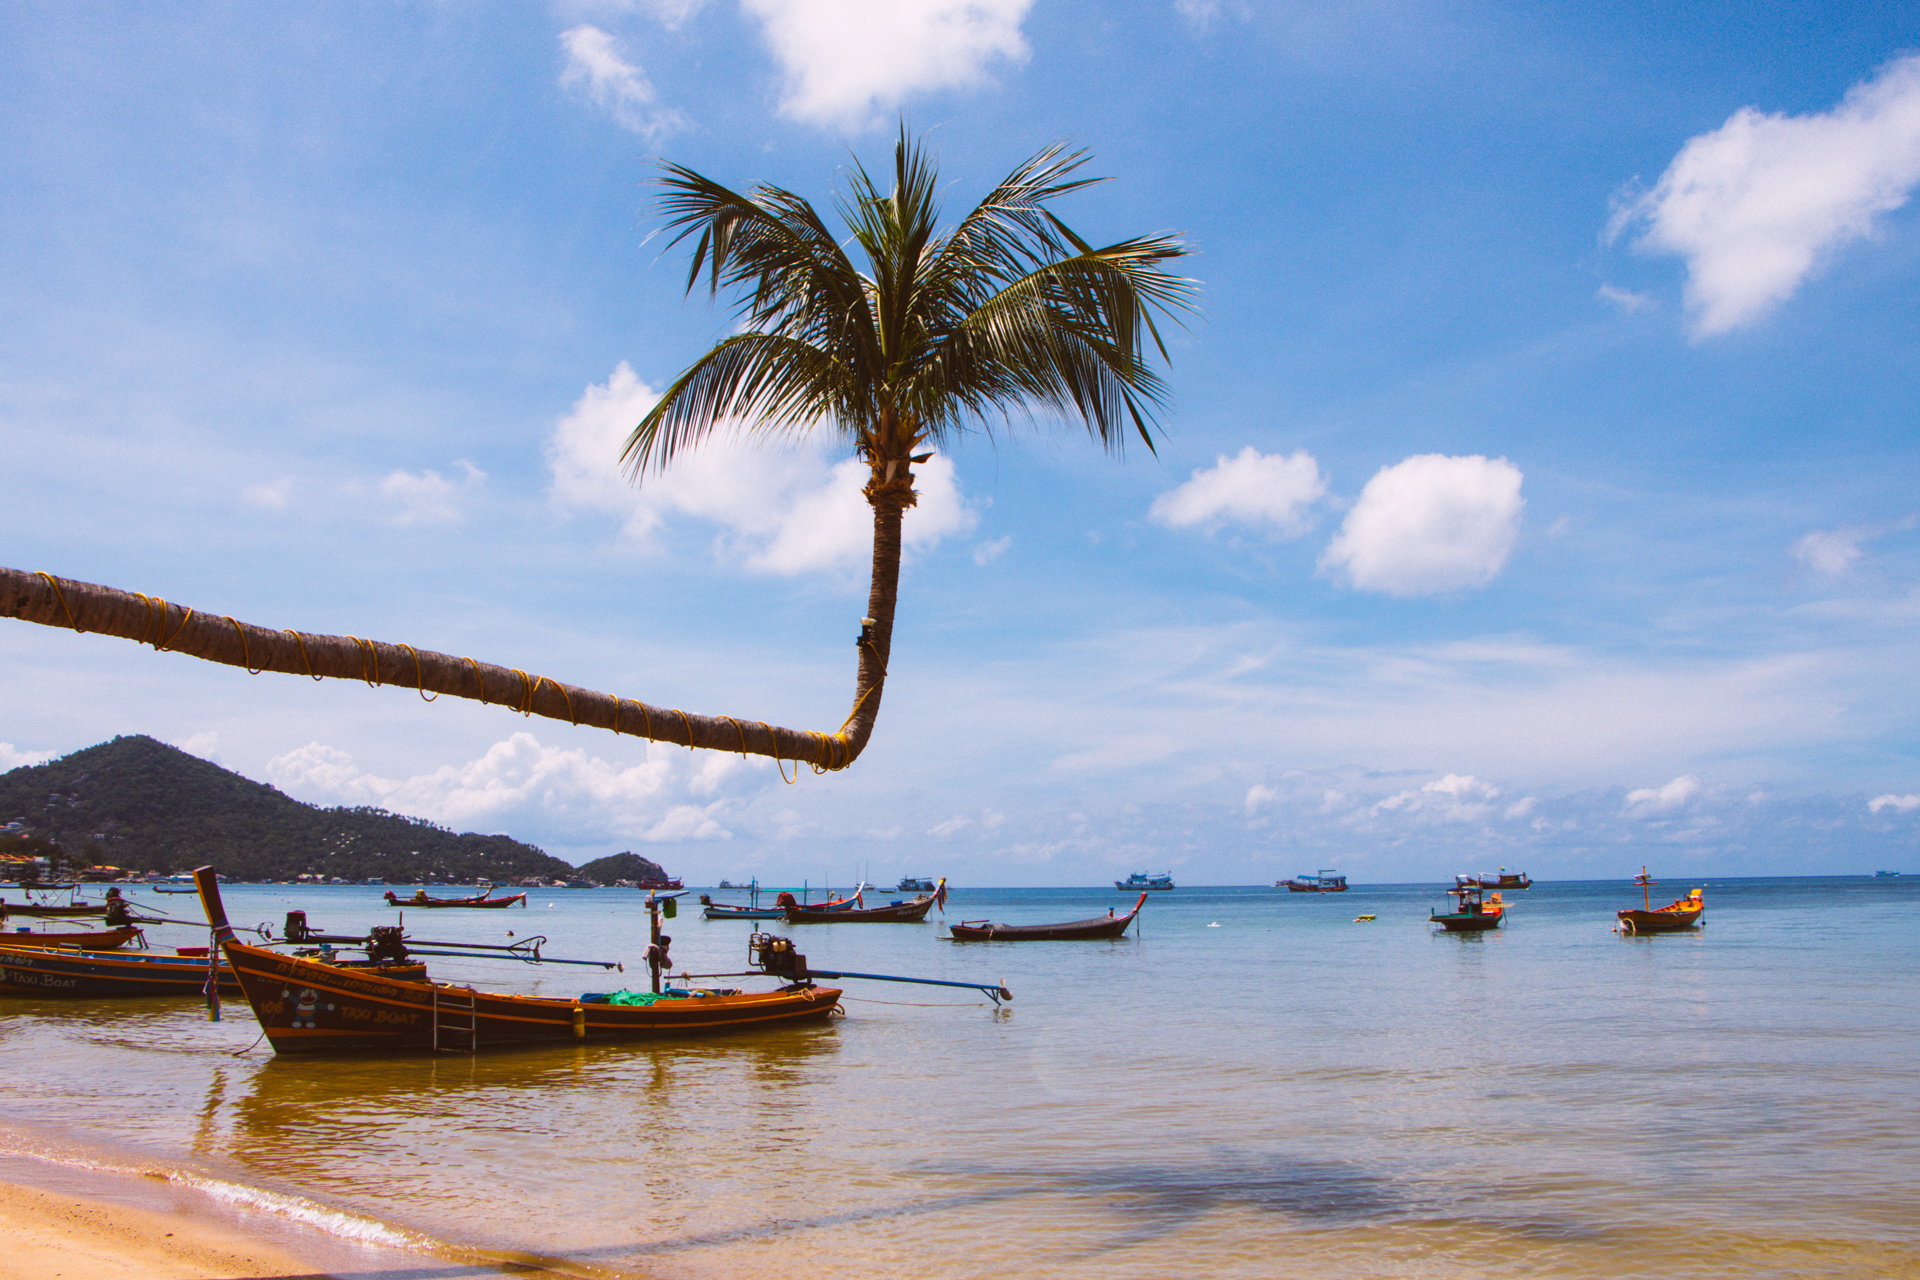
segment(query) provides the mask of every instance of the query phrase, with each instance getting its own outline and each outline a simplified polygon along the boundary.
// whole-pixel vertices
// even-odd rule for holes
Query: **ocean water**
[[[792,927],[815,966],[1006,983],[1016,998],[1002,1009],[964,991],[849,981],[846,1018],[819,1027],[649,1046],[569,1046],[422,1059],[274,1059],[242,1003],[211,1024],[195,1001],[0,1000],[0,1130],[13,1151],[115,1150],[129,1167],[166,1167],[393,1240],[431,1240],[471,1258],[545,1259],[567,1274],[676,1278],[765,1277],[1828,1276],[1920,1276],[1920,878],[1708,880],[1706,928],[1687,935],[1627,939],[1612,932],[1613,910],[1640,900],[1629,882],[1547,884],[1512,894],[1506,927],[1473,937],[1432,933],[1424,917],[1445,900],[1438,886],[1357,886],[1343,895],[1294,895],[1268,888],[1185,888],[1152,896],[1136,933],[1119,942],[952,944],[938,924]],[[535,891],[528,911],[408,913],[412,933],[475,942],[544,933],[550,955],[638,962],[645,931],[639,894],[616,890]],[[375,888],[228,887],[235,922],[278,921],[290,905],[339,933],[392,919]],[[946,918],[1032,922],[1086,917],[1133,900],[1115,890],[958,888]],[[443,959],[435,976],[552,996],[645,982],[645,974]],[[750,925],[686,915],[671,923],[676,964],[698,971],[742,969]],[[162,912],[192,916],[194,898],[151,898]],[[204,942],[205,931],[155,930],[164,944]],[[1655,906],[1692,886],[1670,880]]]

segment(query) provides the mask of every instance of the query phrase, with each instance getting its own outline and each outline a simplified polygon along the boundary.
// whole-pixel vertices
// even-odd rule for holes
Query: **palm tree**
[[[683,167],[667,166],[665,207],[676,244],[697,234],[687,288],[707,273],[710,290],[738,289],[748,330],[723,341],[678,379],[630,436],[623,458],[636,480],[731,424],[755,434],[831,430],[872,468],[865,494],[875,513],[872,576],[853,710],[837,734],[790,730],[731,716],[701,716],[570,685],[526,671],[384,641],[267,628],[140,593],[0,567],[0,617],[122,638],[244,669],[415,687],[423,697],[456,696],[659,741],[809,763],[822,771],[851,765],[871,736],[883,689],[896,604],[902,515],[915,501],[912,467],[961,433],[1020,415],[1078,419],[1103,447],[1118,455],[1130,430],[1148,447],[1165,388],[1147,360],[1147,343],[1166,357],[1153,317],[1189,310],[1194,286],[1164,269],[1185,250],[1173,235],[1145,237],[1095,249],[1045,207],[1093,180],[1075,177],[1087,156],[1050,146],[1017,168],[947,233],[939,231],[935,168],[903,128],[896,148],[893,191],[884,194],[857,162],[842,212],[868,271],[862,273],[804,198],[770,186],[743,197]]]
[[[666,166],[664,209],[673,245],[695,238],[686,288],[690,294],[705,275],[710,293],[735,290],[744,330],[720,342],[677,379],[630,435],[622,458],[635,482],[726,428],[775,436],[827,429],[871,468],[864,494],[873,511],[872,571],[853,708],[839,735],[841,768],[859,755],[871,735],[883,694],[896,607],[903,513],[916,502],[912,467],[968,429],[986,430],[1016,414],[1078,420],[1105,449],[1119,455],[1129,432],[1153,450],[1154,411],[1164,401],[1164,385],[1148,360],[1147,341],[1166,359],[1154,315],[1176,315],[1192,307],[1194,282],[1168,274],[1166,265],[1186,252],[1175,235],[1146,236],[1095,249],[1048,209],[1049,202],[1098,181],[1076,176],[1088,155],[1051,145],[1017,167],[949,231],[940,230],[936,166],[903,126],[895,147],[892,189],[886,192],[857,160],[839,209],[850,236],[841,243],[807,199],[765,184],[745,196],[678,164]]]

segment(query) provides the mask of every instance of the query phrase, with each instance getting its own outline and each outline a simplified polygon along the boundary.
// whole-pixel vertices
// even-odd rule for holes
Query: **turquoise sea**
[[[661,1277],[1889,1276],[1920,1276],[1920,877],[1666,880],[1655,905],[1704,882],[1708,923],[1698,934],[1626,939],[1612,932],[1613,910],[1640,900],[1629,881],[1545,884],[1511,894],[1507,926],[1491,935],[1439,936],[1424,921],[1441,886],[1357,886],[1343,895],[1296,895],[1269,888],[1184,888],[1152,896],[1137,933],[1120,942],[952,944],[938,924],[787,926],[815,966],[1006,983],[1016,997],[1003,1009],[959,990],[848,982],[847,1018],[816,1028],[651,1046],[575,1046],[429,1059],[274,1059],[242,1003],[211,1024],[195,1001],[0,1000],[0,1147],[133,1169],[179,1169],[348,1231],[431,1244],[451,1258],[542,1258],[568,1274]],[[542,890],[527,911],[407,913],[412,933],[474,942],[545,933],[550,955],[627,960],[626,983],[644,984],[642,895],[622,890]],[[235,922],[274,921],[298,906],[320,927],[349,933],[393,918],[376,888],[228,887]],[[945,918],[1034,922],[1096,915],[1133,899],[1110,889],[976,889],[957,887]],[[609,986],[599,970],[442,960],[435,976],[557,996]],[[687,915],[671,923],[676,964],[696,970],[742,969],[752,925]],[[134,892],[141,904],[191,917],[195,899]],[[205,931],[166,928],[159,944],[203,942]]]

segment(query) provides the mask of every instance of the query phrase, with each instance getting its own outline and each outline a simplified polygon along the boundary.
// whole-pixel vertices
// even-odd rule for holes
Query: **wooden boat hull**
[[[787,907],[783,917],[789,924],[859,922],[923,922],[934,904],[932,896],[915,901],[863,909],[824,910],[801,907]]]
[[[702,895],[703,915],[708,919],[784,920],[788,909],[784,906],[756,907],[713,903],[706,895]],[[816,904],[795,904],[803,909],[819,912],[841,912],[855,909],[860,905],[857,896]]]
[[[51,905],[11,902],[0,898],[0,915],[27,918],[74,918],[105,915],[106,904]]]
[[[204,993],[209,962],[203,957],[80,952],[61,949],[34,949],[0,946],[0,992],[25,995],[83,998],[111,998],[153,996],[195,996]],[[423,980],[427,969],[423,963],[382,966],[379,971],[389,977]],[[230,968],[223,961],[218,972],[219,990],[224,994],[239,994],[241,989]]]
[[[1504,918],[1504,910],[1472,913],[1430,913],[1430,922],[1440,924],[1446,932],[1479,932],[1491,930],[1499,926]]]
[[[1677,910],[1670,909],[1642,910],[1638,909],[1622,910],[1617,913],[1621,929],[1631,933],[1656,933],[1677,932],[1692,928],[1699,923],[1704,913],[1704,908],[1693,909]]]
[[[964,922],[949,925],[950,935],[954,941],[1044,941],[1115,938],[1123,936],[1147,900],[1148,894],[1144,891],[1136,905],[1126,916],[1112,915],[1067,923],[1032,925],[1006,925],[983,922]]]
[[[500,898],[433,899],[429,898],[402,899],[389,892],[385,896],[389,905],[401,908],[417,908],[424,909],[447,908],[486,909],[513,907],[517,905],[524,906],[527,895],[523,893]]]
[[[104,951],[117,950],[142,936],[141,930],[131,925],[103,932],[79,933],[0,933],[0,945],[16,948],[67,948],[90,951]]]
[[[497,994],[425,981],[403,981],[341,969],[226,939],[222,942],[226,958],[273,1049],[284,1054],[459,1052],[516,1044],[653,1039],[758,1029],[826,1019],[838,1005],[840,989],[811,987],[765,993],[671,999],[640,1007]]]

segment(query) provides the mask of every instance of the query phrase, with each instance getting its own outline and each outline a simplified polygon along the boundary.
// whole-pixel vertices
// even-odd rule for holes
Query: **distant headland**
[[[116,738],[41,765],[20,767],[0,775],[0,860],[39,859],[89,879],[136,879],[177,873],[208,863],[236,881],[382,881],[391,884],[494,882],[614,884],[668,876],[658,863],[626,852],[575,867],[530,844],[499,834],[456,833],[430,822],[370,807],[324,808],[307,804],[143,734]]]

